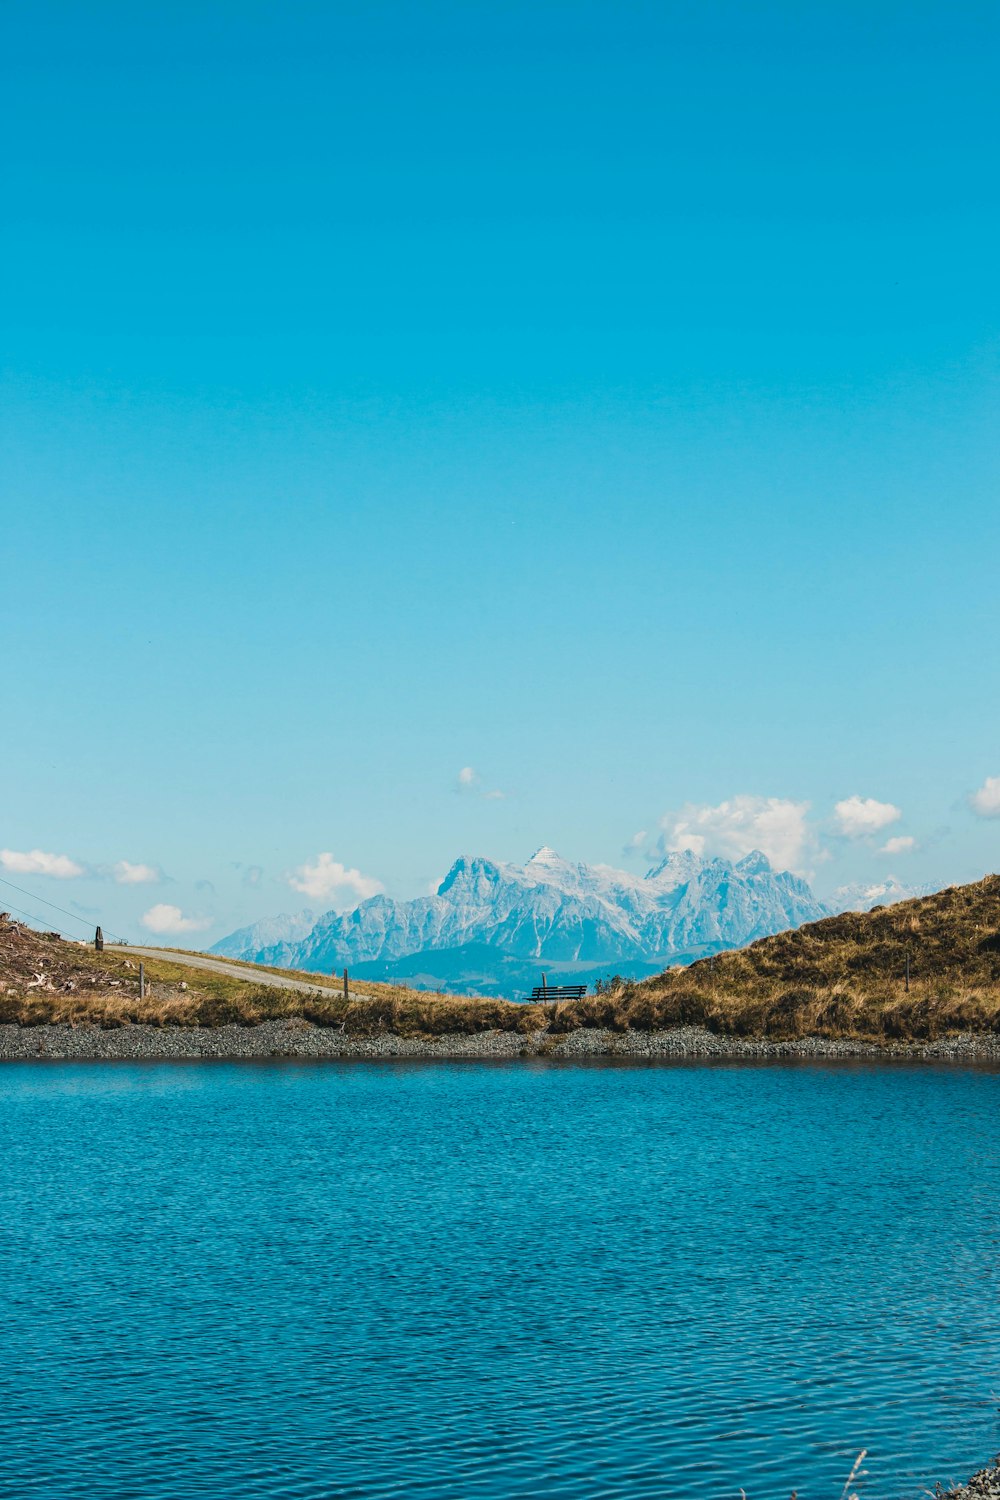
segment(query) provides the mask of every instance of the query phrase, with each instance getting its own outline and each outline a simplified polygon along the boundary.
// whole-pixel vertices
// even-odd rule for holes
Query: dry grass
[[[92,1025],[110,1028],[131,1024],[163,1026],[214,1027],[230,1024],[254,1026],[270,1020],[301,1020],[317,1026],[343,1028],[347,1035],[362,1037],[390,1033],[405,1036],[471,1034],[499,1030],[527,1033],[544,1028],[547,1018],[543,1009],[506,1002],[431,996],[404,990],[375,999],[344,1002],[342,996],[317,992],[313,995],[210,976],[206,986],[179,991],[172,983],[148,983],[146,997],[140,1001],[137,990],[66,994],[0,995],[0,1022],[31,1026],[45,1024]]]
[[[656,1029],[680,1025],[701,1025],[713,1031],[736,1036],[794,1039],[810,1036],[884,1041],[933,1039],[949,1033],[1000,1030],[1000,875],[866,914],[844,914],[762,940],[745,949],[717,956],[580,1003],[581,1017],[566,1017],[567,1024],[609,1025],[614,1028]],[[910,986],[906,989],[907,952],[910,959]]]
[[[260,968],[246,964],[246,980],[185,965],[180,951],[176,962],[142,957],[146,978],[146,996],[139,999],[139,956],[110,949],[99,955],[92,948],[64,941],[56,934],[41,934],[0,914],[0,1023],[32,1026],[45,1024],[94,1025],[110,1028],[131,1024],[195,1026],[254,1025],[273,1019],[299,1019],[318,1026],[343,1027],[348,1035],[367,1036],[388,1032],[414,1037],[505,1030],[527,1032],[545,1027],[546,1010],[498,1000],[463,999],[379,983],[365,983],[366,998],[344,1001],[341,983],[326,977],[292,971],[275,971],[316,985],[312,994],[262,985]]]
[[[265,987],[255,966],[246,965],[246,980],[184,966],[182,953],[176,962],[146,959],[147,996],[138,1000],[138,960],[125,952],[100,954],[0,918],[0,1021],[32,1026],[49,1022],[111,1026],[134,1024],[205,1026],[296,1018],[317,1026],[342,1027],[348,1035],[438,1036],[504,1030],[525,1034],[545,1030],[554,1038],[581,1027],[652,1031],[695,1024],[724,1035],[794,1040],[810,1036],[885,1042],[934,1039],[954,1033],[1000,1031],[1000,875],[872,913],[837,916],[638,983],[622,983],[580,1001],[541,1006],[475,998],[458,998],[365,981],[368,998],[345,1001],[335,978],[280,970],[316,986],[311,994]],[[910,952],[911,988],[905,986],[906,954]]]

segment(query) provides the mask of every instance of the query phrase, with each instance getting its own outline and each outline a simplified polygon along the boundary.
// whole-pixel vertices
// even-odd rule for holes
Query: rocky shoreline
[[[965,1484],[941,1494],[938,1500],[1000,1500],[1000,1459],[996,1459],[990,1467],[977,1473]]]
[[[389,1033],[368,1037],[350,1036],[335,1028],[315,1026],[301,1020],[277,1020],[254,1026],[187,1027],[134,1024],[105,1029],[95,1026],[42,1025],[30,1027],[0,1024],[0,1061],[35,1060],[187,1060],[292,1058],[346,1060],[409,1059],[470,1059],[497,1060],[518,1058],[727,1059],[737,1060],[842,1059],[937,1061],[1000,1061],[1000,1033],[970,1033],[928,1042],[882,1046],[858,1041],[808,1038],[791,1042],[721,1036],[695,1026],[652,1032],[581,1028],[564,1034],[497,1031],[429,1037],[406,1037]]]

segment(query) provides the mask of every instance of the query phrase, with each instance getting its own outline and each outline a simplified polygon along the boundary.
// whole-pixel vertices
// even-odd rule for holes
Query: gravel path
[[[193,955],[175,950],[106,943],[106,948],[123,954],[160,960],[188,967],[205,970],[244,980],[250,980],[265,986],[314,994],[318,989],[327,987],[277,974],[264,968],[248,968],[211,955]],[[367,994],[351,990],[350,999],[365,999],[370,998]]]

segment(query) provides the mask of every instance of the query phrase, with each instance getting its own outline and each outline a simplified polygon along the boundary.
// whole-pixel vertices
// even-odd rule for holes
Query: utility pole
[[[905,955],[905,992],[909,994],[910,986],[910,950],[908,946]]]
[[[139,967],[139,997],[141,1001],[145,998],[145,976],[144,963],[140,962]]]
[[[345,967],[343,971],[343,997],[345,1002],[347,1002],[349,998],[348,979],[348,969]]]

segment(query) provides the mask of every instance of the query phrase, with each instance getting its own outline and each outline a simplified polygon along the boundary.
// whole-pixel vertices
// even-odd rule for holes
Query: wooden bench
[[[530,997],[532,1001],[553,1002],[567,1000],[580,1000],[587,994],[587,985],[548,986],[544,985],[533,989]]]

